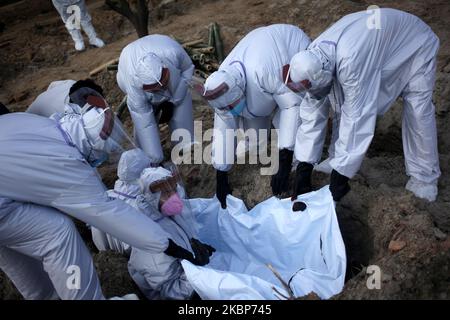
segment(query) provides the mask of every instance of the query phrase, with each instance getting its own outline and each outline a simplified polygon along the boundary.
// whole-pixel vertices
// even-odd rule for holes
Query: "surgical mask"
[[[244,96],[239,103],[232,109],[229,112],[234,116],[240,116],[242,112],[246,107],[246,100]]]
[[[98,167],[102,164],[107,161],[109,157],[107,153],[101,153],[100,157],[95,159],[91,161],[88,160],[89,164],[94,168]]]
[[[172,216],[180,215],[182,213],[183,207],[183,202],[177,193],[175,193],[167,199],[161,207],[161,210],[162,214],[169,217]]]

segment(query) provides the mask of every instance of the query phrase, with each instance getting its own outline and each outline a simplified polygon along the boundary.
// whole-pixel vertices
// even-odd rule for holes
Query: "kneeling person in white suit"
[[[150,159],[141,149],[134,149],[123,154],[119,162],[118,171],[119,180],[116,181],[114,189],[108,192],[110,197],[124,201],[154,221],[169,234],[170,239],[186,250],[186,259],[196,264],[203,265],[209,263],[209,257],[215,249],[194,239],[195,232],[193,228],[192,213],[186,201],[184,188],[177,181],[178,175],[173,175],[171,171],[161,167],[155,168],[150,168]],[[194,292],[185,275],[180,263],[180,259],[176,259],[163,254],[152,254],[135,247],[131,247],[126,243],[96,228],[92,228],[93,240],[99,250],[112,250],[130,256],[129,263],[129,270],[130,274],[145,296],[149,299],[189,299],[193,297]],[[194,259],[190,252],[196,254]]]

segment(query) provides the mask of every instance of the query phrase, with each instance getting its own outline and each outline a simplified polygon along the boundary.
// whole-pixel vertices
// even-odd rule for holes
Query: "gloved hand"
[[[334,201],[340,201],[342,197],[343,197],[350,191],[350,187],[348,183],[349,179],[349,178],[345,176],[340,174],[340,173],[333,169],[331,174],[330,185],[330,190],[332,194]]]
[[[193,249],[195,257],[195,262],[192,262],[195,264],[201,266],[205,265],[209,263],[209,257],[216,251],[213,247],[203,243],[198,240],[199,239],[192,238],[190,241],[192,249]]]
[[[271,186],[273,195],[277,196],[284,192],[288,191],[289,176],[292,166],[293,155],[293,151],[287,149],[283,149],[279,151],[279,168],[276,174],[272,176],[271,182]]]
[[[168,248],[163,252],[166,254],[175,258],[180,259],[185,259],[195,264],[195,260],[193,254],[189,251],[179,246],[173,241],[170,238]]]
[[[5,114],[10,113],[10,112],[3,103],[0,102],[0,115],[1,115]]]
[[[292,200],[296,200],[298,195],[304,194],[312,191],[311,181],[311,177],[313,168],[313,165],[306,162],[300,162],[297,167],[296,172],[296,174],[294,186],[294,193],[292,197]]]
[[[216,193],[217,197],[221,204],[222,209],[226,209],[226,199],[227,195],[232,193],[232,190],[228,182],[228,173],[224,171],[217,170],[216,181]]]
[[[161,111],[161,115],[159,119],[159,124],[163,124],[167,123],[172,119],[174,112],[175,105],[171,102],[167,101],[163,102],[157,107],[159,107]]]

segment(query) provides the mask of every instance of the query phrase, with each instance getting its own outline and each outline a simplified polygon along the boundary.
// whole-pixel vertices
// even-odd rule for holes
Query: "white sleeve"
[[[163,159],[163,152],[160,140],[159,132],[159,128],[154,115],[152,107],[147,100],[144,94],[139,94],[133,90],[127,94],[127,104],[134,124],[136,137],[135,138],[139,146],[151,159],[151,163],[160,163]]]
[[[157,253],[162,252],[167,248],[169,235],[155,222],[125,202],[117,199],[111,199],[108,195],[104,186],[95,170],[88,171],[84,168],[87,164],[74,165],[72,160],[70,172],[60,174],[60,179],[66,179],[66,187],[60,190],[58,195],[54,194],[50,205],[55,208],[105,232],[122,241],[134,247]]]
[[[180,66],[181,74],[182,78],[186,80],[190,80],[192,77],[194,70],[194,66],[189,56],[184,49],[179,53],[179,60],[181,61]]]
[[[294,150],[296,159],[301,162],[305,162],[314,164],[320,161],[321,156],[326,135],[330,104],[328,97],[321,100],[315,100],[307,93],[302,102],[299,109],[300,124],[297,131],[295,146]]]
[[[216,170],[225,171],[229,171],[234,163],[235,156],[236,142],[235,135],[238,124],[239,118],[230,118],[226,121],[216,114],[214,116],[214,128],[212,148],[212,162],[213,166]]]
[[[302,99],[302,97],[292,92],[286,92],[282,94],[274,94],[273,97],[279,108],[280,115],[278,127],[278,149],[287,149],[292,150],[294,149],[296,134],[298,129],[299,123],[299,109]]]
[[[369,147],[374,135],[377,117],[377,101],[379,93],[380,83],[380,73],[370,74],[370,78],[366,78],[355,76],[348,80],[343,81],[342,86],[344,94],[344,103],[341,110],[342,112],[339,127],[339,136],[335,144],[335,154],[330,164],[335,170],[346,177],[351,178],[358,172],[366,152]]]

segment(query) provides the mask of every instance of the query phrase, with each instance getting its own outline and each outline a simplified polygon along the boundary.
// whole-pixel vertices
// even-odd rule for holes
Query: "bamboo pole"
[[[119,58],[115,58],[115,59],[110,60],[107,62],[95,68],[91,71],[90,70],[89,76],[91,77],[97,74],[106,69],[109,65],[118,64],[119,60]]]
[[[125,94],[125,96],[122,100],[119,106],[118,106],[116,114],[119,119],[122,120],[122,117],[123,113],[127,108],[127,97]]]
[[[182,44],[182,46],[186,48],[187,47],[191,47],[202,43],[204,41],[201,39],[197,40],[195,40],[187,42]]]
[[[223,43],[220,34],[220,29],[217,23],[214,22],[213,27],[214,32],[215,46],[217,58],[219,63],[222,63],[224,59],[224,54]]]

